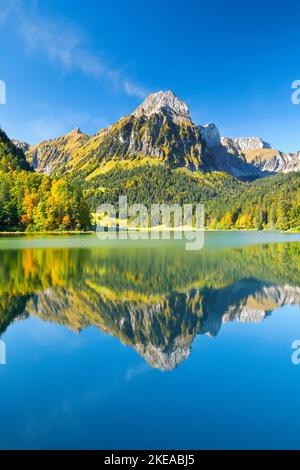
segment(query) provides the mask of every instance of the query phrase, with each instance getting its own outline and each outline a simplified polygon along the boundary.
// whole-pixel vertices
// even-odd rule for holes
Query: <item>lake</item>
[[[0,363],[0,395],[0,449],[276,449],[300,448],[299,423],[300,365],[292,345],[300,336],[300,235],[250,232],[213,232],[205,234],[205,248],[200,251],[186,251],[182,241],[120,241],[100,242],[95,235],[0,237]]]

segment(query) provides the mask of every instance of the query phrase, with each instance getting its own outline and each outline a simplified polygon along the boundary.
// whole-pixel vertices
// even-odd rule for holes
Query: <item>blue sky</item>
[[[231,1],[161,0],[116,0],[112,1],[96,0],[0,0],[0,80],[5,80],[7,87],[7,104],[0,106],[0,124],[11,137],[34,143],[44,139],[61,135],[78,126],[88,133],[94,133],[134,110],[149,92],[171,89],[181,98],[188,102],[194,121],[200,124],[215,122],[224,136],[261,136],[275,147],[287,151],[300,150],[300,106],[291,104],[292,82],[300,78],[300,61],[299,30],[300,2],[286,0],[277,5],[270,1],[254,0],[250,2]]]

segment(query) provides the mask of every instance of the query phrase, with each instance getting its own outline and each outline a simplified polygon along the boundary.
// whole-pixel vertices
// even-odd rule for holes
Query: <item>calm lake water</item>
[[[101,242],[94,236],[0,237],[0,360],[7,365],[0,365],[0,449],[74,449],[165,449],[300,448],[299,420],[300,366],[292,362],[292,343],[300,338],[300,235],[249,233],[209,233],[205,235],[205,248],[198,252],[187,252],[180,241],[132,242]]]

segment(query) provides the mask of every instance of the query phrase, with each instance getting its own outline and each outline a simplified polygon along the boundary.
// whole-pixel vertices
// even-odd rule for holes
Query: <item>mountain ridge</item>
[[[0,213],[0,225],[3,230],[38,230],[52,228],[88,227],[90,222],[87,212],[94,214],[99,204],[106,203],[118,204],[120,195],[126,195],[130,204],[192,204],[196,202],[205,204],[206,226],[211,229],[237,229],[300,230],[300,173],[299,168],[300,154],[286,155],[274,149],[261,138],[221,138],[218,128],[213,124],[198,126],[192,122],[187,105],[170,92],[160,92],[151,96],[135,111],[108,128],[100,130],[95,136],[89,136],[76,128],[64,136],[30,147],[26,154],[27,162],[34,168],[33,177],[0,174],[2,183],[0,194],[5,210]],[[82,216],[78,219],[68,201],[59,203],[65,207],[65,215],[59,210],[52,211],[51,205],[57,209],[57,195],[47,202],[43,199],[49,191],[55,191],[60,185],[63,193],[71,191],[75,198],[76,188],[80,188],[84,203],[81,207]],[[5,137],[11,160],[17,151],[24,164],[24,153]],[[19,145],[24,148],[24,142]]]
[[[102,172],[108,171],[115,166],[116,162],[122,163],[125,167],[144,164],[160,164],[175,168],[185,167],[193,171],[200,170],[204,172],[221,171],[243,180],[250,180],[278,173],[300,171],[300,152],[285,154],[272,148],[270,144],[259,137],[242,137],[238,138],[222,137],[216,125],[212,123],[201,125],[193,124],[188,105],[170,90],[165,92],[161,91],[150,95],[130,114],[122,118],[116,123],[91,136],[81,132],[80,128],[75,128],[66,135],[31,146],[23,142],[15,144],[25,151],[27,160],[38,172],[60,176],[67,172],[72,172],[90,180]]]

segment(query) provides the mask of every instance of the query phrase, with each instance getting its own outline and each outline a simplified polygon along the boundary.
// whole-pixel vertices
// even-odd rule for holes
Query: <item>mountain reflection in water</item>
[[[172,370],[189,356],[193,340],[197,334],[217,335],[223,323],[232,321],[260,323],[277,308],[286,305],[300,305],[300,274],[299,269],[300,243],[279,243],[247,247],[204,250],[200,252],[186,252],[183,247],[166,246],[147,249],[128,247],[107,247],[84,249],[59,248],[10,250],[0,251],[0,337],[12,322],[31,316],[59,324],[78,332],[90,326],[94,326],[120,339],[123,343],[132,347],[153,367],[163,370]]]

